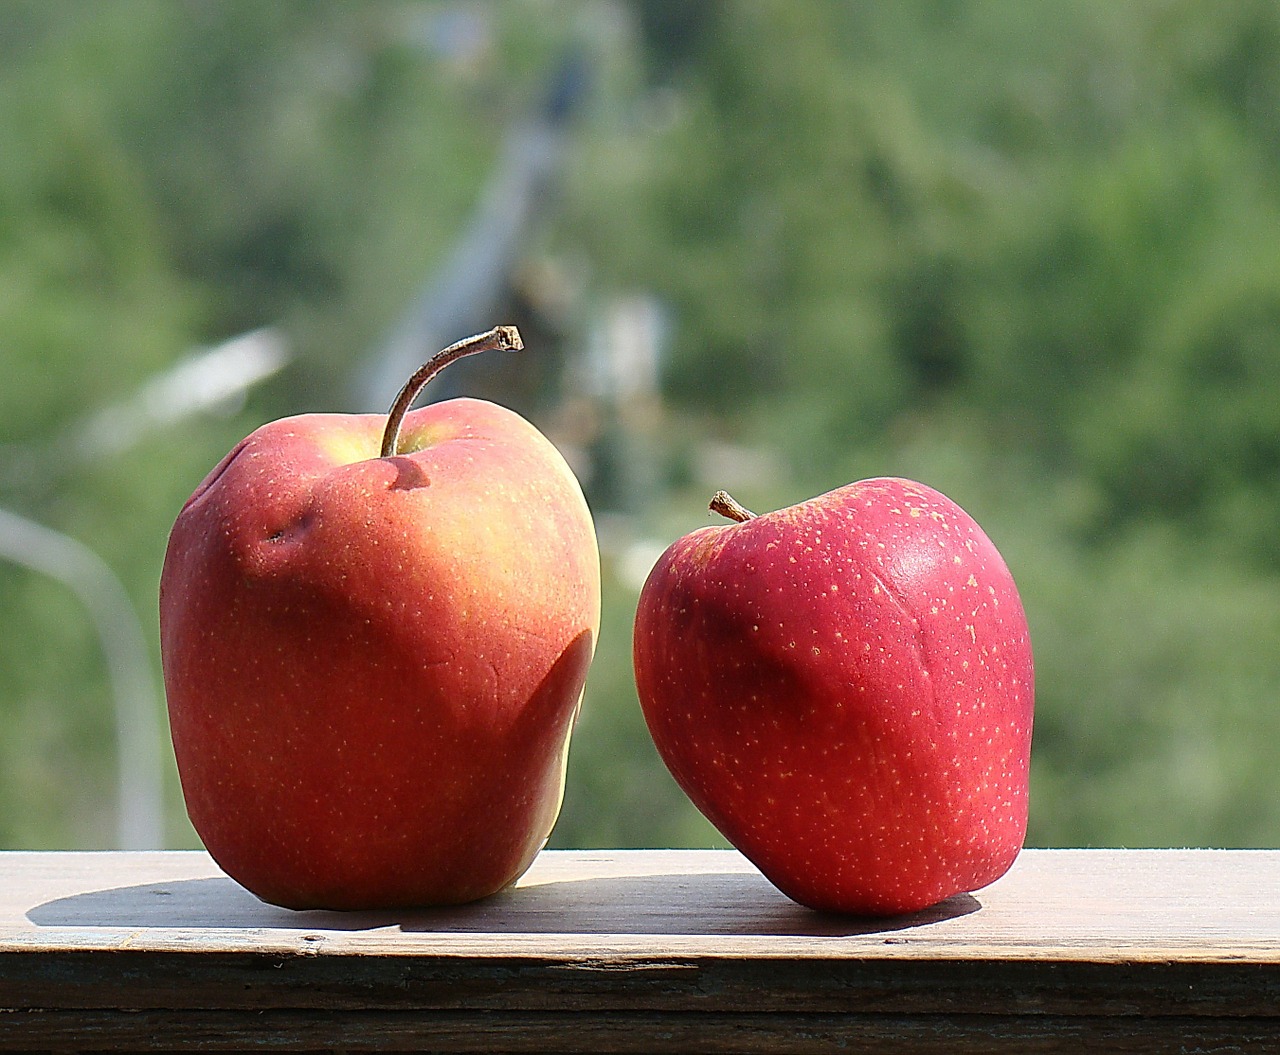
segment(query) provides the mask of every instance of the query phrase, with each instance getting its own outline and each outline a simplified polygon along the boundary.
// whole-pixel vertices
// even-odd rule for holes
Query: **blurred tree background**
[[[554,845],[710,845],[718,840],[668,778],[647,738],[630,675],[630,623],[646,567],[671,538],[708,522],[706,498],[723,485],[751,508],[780,507],[865,475],[909,475],[946,491],[987,528],[1017,577],[1032,627],[1038,685],[1030,844],[1280,846],[1280,546],[1280,7],[1267,0],[809,2],[777,0],[368,0],[114,0],[103,5],[0,0],[0,509],[84,544],[119,578],[140,618],[159,695],[155,593],[168,529],[185,497],[233,442],[267,419],[311,409],[384,409],[398,386],[375,383],[411,307],[426,298],[443,326],[448,282],[512,192],[513,132],[551,114],[557,132],[532,205],[507,224],[512,245],[485,258],[495,278],[471,307],[525,329],[529,353],[454,382],[519,408],[550,434],[580,471],[601,531],[607,604]],[[95,628],[66,584],[0,559],[0,847],[104,847],[114,844],[116,765],[112,693]],[[196,352],[265,326],[291,356],[284,368],[187,406],[165,383]],[[165,745],[164,843],[196,846]]]

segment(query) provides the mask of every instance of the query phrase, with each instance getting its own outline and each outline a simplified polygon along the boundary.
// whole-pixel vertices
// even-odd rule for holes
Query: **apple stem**
[[[757,515],[744,507],[725,491],[721,490],[715,493],[710,502],[709,506],[710,510],[736,522],[744,522],[753,518]]]
[[[490,350],[514,351],[522,349],[523,343],[515,326],[498,326],[488,331],[463,339],[438,352],[413,374],[397,395],[388,412],[388,418],[383,435],[380,457],[397,455],[400,429],[408,410],[426,384],[437,374],[455,361],[468,355]]]

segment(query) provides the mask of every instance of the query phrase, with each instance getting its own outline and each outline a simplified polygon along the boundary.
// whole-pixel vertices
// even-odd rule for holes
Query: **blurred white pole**
[[[131,398],[100,410],[71,429],[65,437],[66,454],[85,460],[98,460],[124,453],[152,434],[201,413],[237,411],[250,388],[280,371],[290,360],[290,350],[283,332],[270,326],[247,332],[192,354],[147,381]]]
[[[77,540],[0,508],[0,557],[47,575],[67,585],[86,607],[102,644],[115,706],[118,776],[117,842],[121,849],[162,849],[164,839],[162,750],[167,738],[161,719],[146,639],[129,596],[117,576],[98,555]],[[132,397],[103,409],[74,426],[48,449],[13,449],[4,451],[0,466],[14,480],[49,479],[48,469],[122,454],[155,432],[202,413],[235,411],[251,387],[280,371],[291,359],[287,339],[280,329],[265,326],[193,353],[145,383]]]
[[[98,555],[77,540],[0,508],[0,557],[55,578],[72,590],[87,610],[102,644],[115,706],[118,778],[117,844],[122,849],[156,849],[164,847],[162,746],[164,738],[146,640],[130,598],[117,577]]]

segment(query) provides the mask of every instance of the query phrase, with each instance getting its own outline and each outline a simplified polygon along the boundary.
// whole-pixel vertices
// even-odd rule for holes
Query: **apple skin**
[[[912,481],[888,478],[856,482],[800,504],[738,523],[699,529],[673,543],[654,566],[640,596],[633,640],[638,694],[654,743],[679,785],[718,830],[790,898],[819,910],[877,916],[910,913],[993,882],[1009,868],[1024,843],[1033,706],[1033,664],[1027,624],[1014,581],[993,544],[971,518],[943,494]]]
[[[189,817],[212,856],[227,873],[265,901],[292,908],[383,908],[462,903],[492,894],[518,879],[544,845],[560,809],[567,749],[600,626],[599,558],[593,524],[577,480],[552,444],[521,416],[488,402],[456,398],[411,412],[405,417],[397,456],[378,457],[385,416],[312,414],[275,421],[253,432],[212,471],[184,506],[172,528],[160,584],[161,648],[173,743]]]

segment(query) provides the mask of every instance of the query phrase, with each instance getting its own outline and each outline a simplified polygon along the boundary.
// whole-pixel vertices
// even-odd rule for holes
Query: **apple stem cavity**
[[[523,349],[523,342],[516,327],[507,324],[461,340],[438,352],[413,374],[397,395],[388,412],[388,418],[382,440],[380,457],[390,457],[398,454],[399,435],[403,420],[415,399],[430,380],[455,361],[468,355],[490,350],[515,351]]]
[[[709,504],[710,510],[736,522],[744,522],[754,518],[758,515],[745,508],[725,491],[721,490],[715,493]]]

